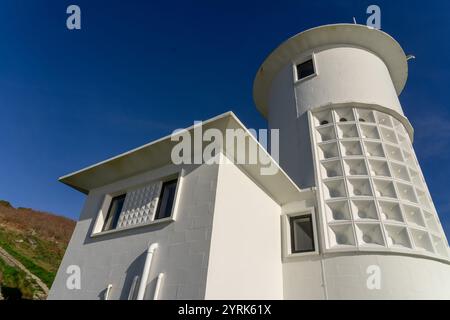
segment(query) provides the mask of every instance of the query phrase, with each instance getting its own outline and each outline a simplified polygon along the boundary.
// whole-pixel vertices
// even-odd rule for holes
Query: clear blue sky
[[[265,127],[264,120],[255,109],[252,99],[252,83],[256,71],[263,60],[281,41],[305,29],[323,24],[349,22],[355,17],[359,23],[365,23],[367,5],[378,4],[382,11],[382,29],[394,36],[408,53],[412,53],[418,58],[410,63],[409,80],[401,98],[404,110],[415,128],[415,149],[446,231],[450,235],[450,201],[448,194],[450,175],[450,85],[450,2],[446,1],[280,1],[91,1],[34,1],[2,0],[0,7],[0,198],[11,201],[15,206],[30,207],[65,215],[76,219],[83,205],[84,196],[56,181],[58,177],[166,135],[174,129],[191,125],[194,120],[203,120],[232,109],[249,128]],[[66,9],[69,4],[78,4],[82,11],[82,31],[70,31],[65,28]]]

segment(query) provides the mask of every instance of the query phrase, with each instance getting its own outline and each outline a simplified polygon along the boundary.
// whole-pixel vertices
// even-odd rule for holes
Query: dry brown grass
[[[25,208],[14,208],[6,201],[0,200],[0,246],[16,259],[20,261],[30,272],[37,276],[50,287],[52,283],[74,229],[76,222],[70,219],[48,213]],[[38,291],[33,283],[28,280],[25,273],[17,268],[8,266],[0,259],[0,273],[3,273],[3,281],[4,286],[15,290],[18,289],[24,297],[30,299],[34,298]]]
[[[31,209],[21,208],[14,208],[0,203],[0,225],[3,225],[20,232],[35,234],[39,237],[50,241],[54,241],[66,243],[69,241],[75,226],[76,222],[70,219],[44,212],[36,211]]]

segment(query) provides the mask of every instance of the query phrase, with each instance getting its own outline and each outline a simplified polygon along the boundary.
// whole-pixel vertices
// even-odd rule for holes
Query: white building
[[[61,178],[62,182],[86,194],[87,200],[50,293],[49,299],[381,299],[450,298],[450,265],[448,244],[412,147],[413,128],[404,114],[398,98],[406,83],[408,71],[407,59],[400,45],[384,32],[352,23],[318,27],[301,33],[289,39],[272,52],[258,71],[254,84],[254,98],[258,109],[268,119],[269,128],[280,128],[280,169],[273,175],[262,175],[261,169],[268,166],[278,167],[276,161],[238,164],[172,164],[171,152],[177,143],[169,136]],[[261,153],[266,153],[234,114],[230,112],[204,122],[200,129],[244,129],[249,149],[255,147]],[[75,266],[79,266],[81,273],[80,289],[66,284],[69,277]],[[217,158],[235,160],[235,152],[224,142]],[[192,156],[202,152],[204,147],[193,151]]]

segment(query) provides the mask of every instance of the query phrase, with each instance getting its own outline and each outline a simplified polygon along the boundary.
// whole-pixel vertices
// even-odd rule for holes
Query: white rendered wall
[[[155,181],[178,172],[181,168],[171,165],[170,165],[99,188],[90,192],[49,294],[49,299],[86,299],[90,300],[103,299],[108,284],[112,284],[110,299],[127,299],[133,279],[137,275],[141,276],[145,260],[145,253],[151,243],[158,243],[149,275],[149,282],[144,299],[152,299],[158,274],[162,271],[165,275],[160,294],[160,299],[204,299],[214,203],[218,170],[218,165],[186,166],[175,221],[129,229],[93,237],[91,235],[97,215],[102,206],[105,194],[117,192]],[[81,272],[81,288],[70,290],[65,286],[69,275],[65,272],[70,265],[80,266]]]
[[[344,106],[353,107],[362,106],[391,109],[390,115],[399,118],[404,115],[389,72],[383,61],[376,55],[364,49],[346,46],[315,49],[314,56],[317,74],[305,80],[295,81],[294,64],[305,61],[313,52],[299,53],[297,59],[280,70],[273,80],[270,88],[268,106],[268,118],[269,128],[280,128],[280,165],[301,188],[317,185],[308,175],[313,167],[316,172],[318,182],[322,180],[322,164],[314,163],[310,144],[317,142],[305,128],[317,126],[307,121],[307,111],[325,110],[327,106]],[[416,248],[421,239],[414,235],[425,234],[431,229],[427,222],[418,227],[407,221],[409,217],[403,217],[403,224],[392,223],[394,227],[385,230],[383,224],[383,243],[373,248],[368,248],[355,242],[354,248],[339,248],[336,253],[323,255],[314,254],[292,259],[286,259],[283,263],[283,282],[285,299],[445,299],[450,297],[450,265],[446,262],[424,257],[429,254]],[[383,251],[395,250],[391,235],[397,229],[407,230],[412,239],[410,254],[381,253]],[[367,286],[367,268],[372,265],[378,266],[381,271],[381,288],[371,291]],[[395,147],[405,149],[406,153],[413,154],[404,126],[397,121],[398,129],[402,134],[396,138],[404,138],[405,143],[397,141]],[[380,137],[364,137],[377,143],[390,144],[388,134],[392,128],[384,128],[385,124],[381,124],[378,129]],[[324,228],[328,228],[326,219],[321,219],[317,230],[320,238],[321,252],[328,250],[328,243],[324,236]],[[407,185],[414,181],[412,171],[421,172],[418,164],[408,175],[409,182],[403,183],[401,175],[392,171],[393,179],[397,185]],[[397,169],[410,165],[405,157],[403,164],[386,153],[388,159]],[[361,227],[372,227],[381,219],[389,220],[381,213],[381,217],[373,220],[362,218],[366,224]],[[429,239],[445,242],[445,236],[430,231]],[[320,198],[318,211],[324,216],[324,200]],[[422,186],[426,190],[425,182],[413,183],[414,188]],[[349,155],[348,160],[357,160],[358,155]],[[339,174],[335,177],[325,175],[326,179],[339,179]],[[357,237],[361,235],[352,229],[351,235]],[[358,136],[348,136],[349,141],[358,139]],[[411,255],[414,251],[425,256],[421,257]],[[336,228],[340,227],[342,221],[336,221]],[[357,172],[350,174],[356,177],[362,176]],[[361,250],[373,251],[364,255]],[[428,212],[430,217],[434,216],[436,212]],[[384,243],[390,249],[384,250]],[[323,189],[319,182],[317,188]],[[333,157],[325,161],[334,161]]]
[[[313,52],[300,53],[296,59],[281,69],[273,80],[269,91],[268,110],[268,123],[270,129],[280,129],[280,165],[301,188],[314,187],[313,167],[308,124],[305,112],[325,105],[351,103],[379,105],[393,110],[404,115],[389,72],[385,64],[378,56],[371,52],[361,48],[345,46],[338,47],[332,46],[324,48],[319,48],[314,51],[315,64],[317,75],[298,82],[294,79],[294,67],[297,62],[301,62],[312,56]]]
[[[280,219],[280,207],[244,173],[233,164],[221,164],[219,168],[218,183],[215,204],[206,289],[205,299],[283,299],[281,252]]]
[[[290,299],[341,299],[450,299],[450,265],[437,261],[410,256],[373,254],[344,254],[324,257],[316,255],[289,262],[283,264],[284,278],[284,299]],[[367,281],[370,275],[367,271],[370,266],[377,266],[380,271],[380,287],[370,289],[367,285]]]
[[[280,165],[300,188],[314,187],[314,170],[310,139],[308,121],[306,113],[298,118],[294,88],[294,82],[292,65],[288,65],[281,70],[273,81],[269,96],[268,125],[270,129],[279,129],[279,151],[280,155],[279,160]]]
[[[302,114],[307,111],[325,105],[353,102],[382,105],[403,114],[391,77],[387,68],[383,61],[376,55],[366,50],[353,47],[332,47],[316,51],[314,54],[317,76],[311,78],[305,81],[301,81],[295,84],[295,92],[297,100],[298,114]]]

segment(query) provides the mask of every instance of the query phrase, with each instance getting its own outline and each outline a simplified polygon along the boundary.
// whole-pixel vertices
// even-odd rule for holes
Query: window
[[[295,259],[307,255],[314,255],[319,254],[318,236],[316,232],[317,228],[315,218],[315,207],[305,207],[302,203],[288,208],[284,208],[281,218],[282,222],[282,241],[283,259]]]
[[[149,182],[145,184],[127,189],[113,191],[113,194],[105,194],[103,203],[98,213],[96,221],[91,234],[93,237],[99,235],[137,227],[152,224],[164,223],[174,221],[176,217],[176,194],[181,190],[183,170],[179,173],[174,173],[164,179]]]
[[[315,251],[314,242],[314,234],[313,229],[312,214],[307,214],[309,215],[295,216],[290,218],[291,244],[291,253],[299,253]]]
[[[297,80],[300,80],[305,78],[311,75],[315,74],[314,64],[312,59],[310,59],[296,66],[297,72]]]
[[[116,229],[117,225],[121,211],[122,211],[123,205],[125,201],[126,194],[122,194],[124,195],[117,196],[112,199],[109,207],[107,216],[104,223],[102,231],[106,231]]]
[[[177,185],[177,180],[172,180],[163,183],[159,202],[157,211],[154,220],[166,218],[170,217],[171,215],[174,203],[176,187]]]

